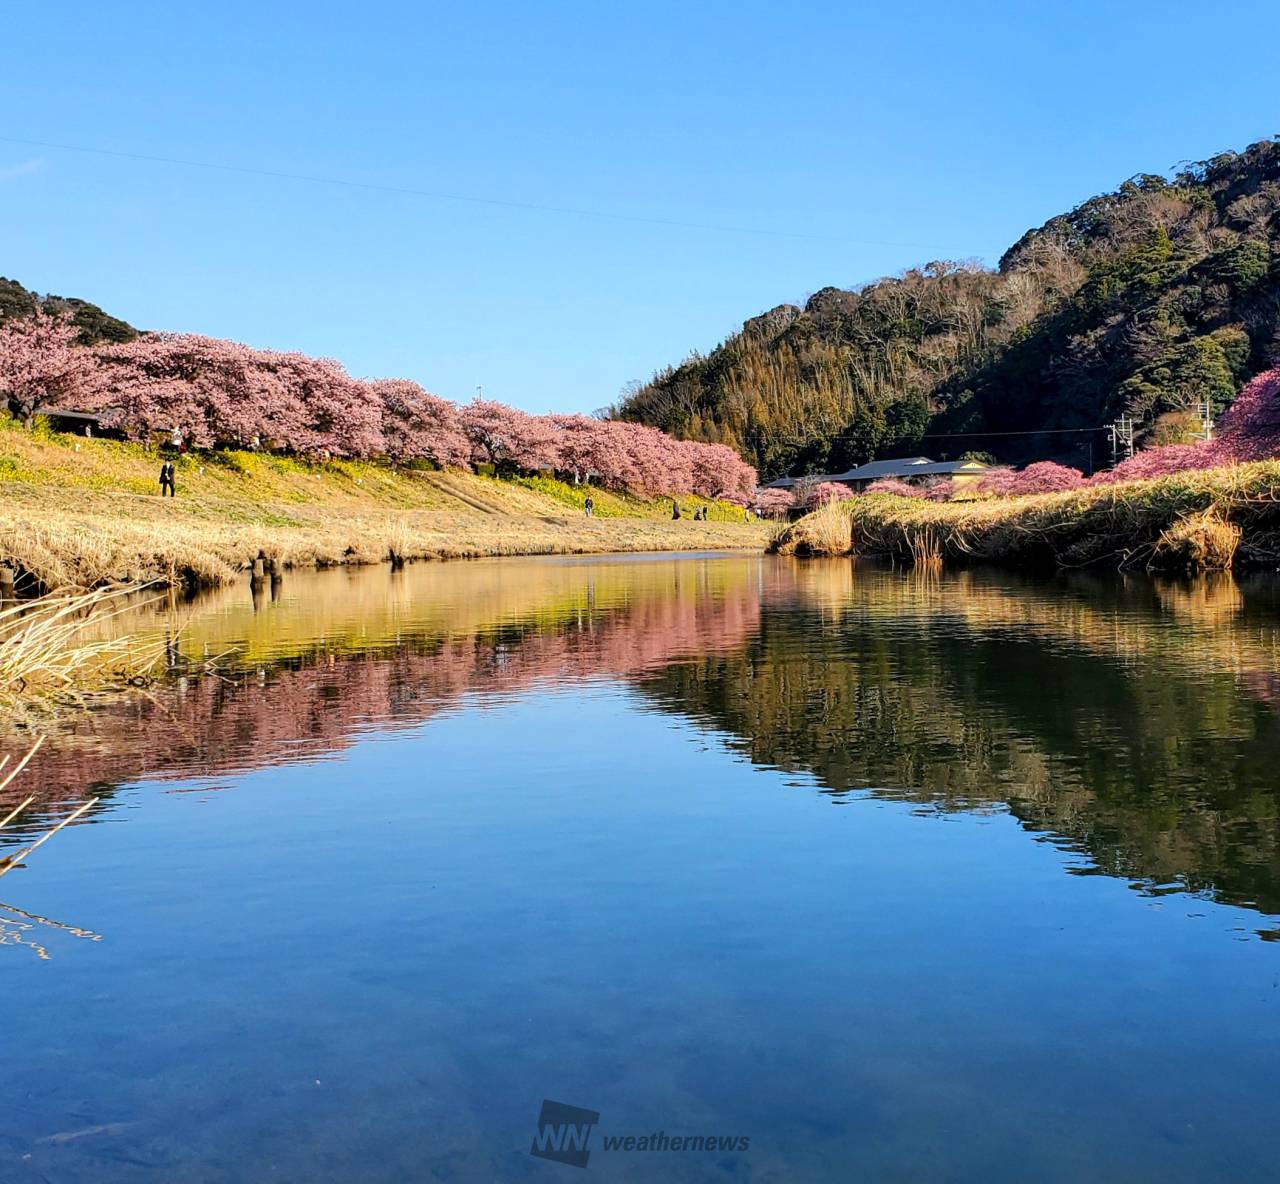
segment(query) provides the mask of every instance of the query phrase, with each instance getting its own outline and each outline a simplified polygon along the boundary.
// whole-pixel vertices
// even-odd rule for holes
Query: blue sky
[[[847,286],[935,258],[997,258],[1024,230],[1139,171],[1157,171],[1280,132],[1280,108],[1267,58],[1280,36],[1280,6],[1245,0],[1219,12],[1191,3],[963,4],[592,3],[95,5],[74,2],[10,7],[3,24],[6,94],[0,136],[419,191],[411,194],[191,167],[0,140],[0,272],[39,290],[86,297],[142,327],[187,330],[338,358],[356,375],[409,376],[437,393],[465,401],[476,389],[532,411],[593,409],[613,401],[624,383],[718,342],[746,317],[829,284]]]

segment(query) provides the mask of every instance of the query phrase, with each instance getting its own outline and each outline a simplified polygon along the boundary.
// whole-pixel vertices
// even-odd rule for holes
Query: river
[[[59,726],[9,796],[40,796],[0,850],[12,851],[92,795],[100,802],[0,881],[0,980],[11,1039],[0,1093],[2,1181],[362,1182],[599,1179],[615,1181],[1223,1181],[1272,1175],[1280,1028],[1280,586],[1273,578],[1172,581],[1079,574],[1032,579],[980,570],[926,575],[854,561],[710,555],[515,559],[290,574],[276,589],[227,588],[187,604],[154,602],[123,621],[152,638],[170,634],[175,672],[147,695],[99,707]],[[544,1101],[591,1112],[585,1171],[562,1159],[540,1123]]]

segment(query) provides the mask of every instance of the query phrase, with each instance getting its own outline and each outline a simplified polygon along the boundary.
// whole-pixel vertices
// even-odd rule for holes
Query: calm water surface
[[[11,1041],[0,1089],[0,1182],[788,1181],[1200,1181],[1274,1178],[1280,1065],[1280,586],[1271,580],[1184,583],[1073,577],[1038,582],[978,571],[931,578],[866,565],[741,557],[506,560],[292,576],[273,594],[234,588],[189,605],[141,609],[142,625],[192,660],[221,654],[219,676],[177,678],[150,698],[96,712],[53,737],[22,780],[42,801],[6,851],[92,793],[102,802],[0,883],[0,982]],[[529,1156],[544,1098],[599,1112],[586,1170]],[[605,1151],[603,1135],[747,1137],[746,1151]]]

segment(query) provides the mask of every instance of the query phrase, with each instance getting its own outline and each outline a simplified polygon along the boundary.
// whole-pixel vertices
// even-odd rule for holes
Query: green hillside
[[[17,281],[0,276],[0,322],[13,317],[30,316],[38,305],[48,313],[68,316],[79,329],[79,342],[86,345],[101,341],[128,341],[138,336],[138,330],[125,322],[108,314],[98,306],[79,298],[40,294],[27,289]]]
[[[922,451],[941,457],[982,449],[1009,461],[1052,456],[1080,462],[1084,435],[981,435],[1094,427],[1127,410],[1138,418],[1148,441],[1169,442],[1187,436],[1196,402],[1206,398],[1219,410],[1242,384],[1280,356],[1280,137],[1180,168],[1170,177],[1142,174],[1025,234],[992,268],[940,260],[856,289],[823,288],[802,307],[784,304],[752,319],[715,349],[662,371],[614,408],[614,413],[685,437],[731,444],[765,474],[836,469],[871,458]]]

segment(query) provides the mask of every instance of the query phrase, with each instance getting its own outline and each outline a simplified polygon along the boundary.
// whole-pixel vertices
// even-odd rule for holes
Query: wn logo
[[[537,1132],[530,1149],[530,1155],[583,1168],[587,1166],[589,1155],[589,1142],[592,1129],[599,1121],[600,1113],[544,1099],[539,1116]]]

